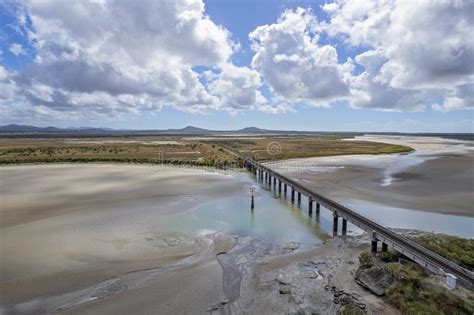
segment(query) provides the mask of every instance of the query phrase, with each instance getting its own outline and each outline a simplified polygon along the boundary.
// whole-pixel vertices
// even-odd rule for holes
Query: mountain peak
[[[189,125],[185,127],[180,130],[185,131],[187,132],[190,131],[196,132],[194,131],[207,131],[205,132],[209,131],[209,130],[193,126]]]
[[[263,133],[268,131],[269,130],[258,128],[259,127],[249,126],[251,127],[246,127],[238,130],[238,132],[247,133]]]

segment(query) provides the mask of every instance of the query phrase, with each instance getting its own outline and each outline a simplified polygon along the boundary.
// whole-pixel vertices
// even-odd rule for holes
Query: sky
[[[79,127],[87,126],[134,129],[155,129],[178,128],[190,125],[204,128],[224,130],[255,126],[268,129],[322,131],[474,132],[474,2],[469,0],[371,1],[239,0],[176,0],[12,1],[0,1],[0,124],[25,124],[38,126]]]

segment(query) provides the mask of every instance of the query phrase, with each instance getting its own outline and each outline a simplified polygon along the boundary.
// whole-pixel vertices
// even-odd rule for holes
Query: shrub
[[[415,241],[435,252],[452,260],[459,264],[461,264],[470,268],[474,268],[474,239],[466,239],[454,236],[426,235],[415,238]]]
[[[362,252],[359,256],[359,260],[361,267],[366,268],[371,268],[374,264],[372,255],[368,252]]]
[[[367,312],[359,307],[354,305],[349,305],[351,306],[347,306],[342,310],[341,310],[339,314],[342,315],[366,315],[367,313]]]
[[[404,314],[430,314],[434,315],[441,314],[473,314],[474,308],[472,304],[468,303],[444,289],[439,289],[433,288],[432,284],[426,283],[423,277],[423,270],[418,266],[414,264],[410,264],[403,266],[397,263],[391,263],[386,265],[386,270],[397,280],[385,291],[387,301],[402,312]]]
[[[393,262],[398,260],[398,254],[392,252],[386,251],[387,252],[382,252],[379,254],[379,258],[384,262]]]

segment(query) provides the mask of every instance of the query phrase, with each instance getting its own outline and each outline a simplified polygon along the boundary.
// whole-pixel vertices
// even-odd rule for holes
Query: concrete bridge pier
[[[313,201],[311,196],[309,196],[308,199],[308,212],[310,217],[312,217],[313,209]]]
[[[279,180],[278,185],[278,193],[281,194],[282,187],[282,183],[281,180]]]
[[[311,215],[312,206],[311,202],[316,202],[317,223],[320,219],[320,202],[324,203],[325,208],[333,212],[333,234],[337,237],[338,231],[339,212],[342,218],[342,234],[347,234],[347,220],[366,231],[371,231],[371,252],[376,253],[378,249],[378,242],[382,242],[381,249],[382,252],[388,251],[388,245],[397,251],[408,257],[421,266],[437,274],[446,275],[449,287],[455,288],[455,281],[464,282],[468,288],[472,288],[474,281],[474,275],[463,267],[436,255],[431,251],[420,246],[416,246],[404,238],[384,227],[378,225],[373,221],[358,214],[354,211],[336,202],[305,188],[295,181],[268,169],[259,163],[249,159],[245,165],[251,171],[255,171],[255,167],[259,172],[259,176],[271,185],[271,177],[279,178],[279,184],[285,184],[285,192],[290,185],[291,193],[291,201],[293,206],[295,202],[295,192],[298,192],[298,201],[301,201],[301,197],[302,191],[308,198],[309,211]],[[313,218],[309,217],[310,223]]]
[[[347,220],[343,218],[342,221],[342,235],[346,235],[347,233]]]
[[[333,214],[333,236],[337,236],[338,230],[338,219],[339,217],[335,211]]]
[[[377,252],[378,242],[376,239],[372,239],[371,244],[371,251],[372,253],[376,253]]]
[[[276,177],[273,177],[273,187],[276,188]]]
[[[287,191],[287,184],[284,184],[284,193],[286,199]]]

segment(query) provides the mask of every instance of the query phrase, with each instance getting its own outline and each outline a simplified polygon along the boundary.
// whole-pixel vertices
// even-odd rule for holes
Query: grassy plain
[[[0,139],[0,164],[37,163],[70,162],[112,162],[185,164],[217,167],[238,166],[242,157],[253,157],[258,160],[262,161],[309,157],[357,154],[382,154],[404,152],[410,152],[411,148],[405,146],[363,141],[344,141],[342,137],[332,136],[241,136],[224,137],[212,136],[201,137],[195,136],[129,136],[125,137],[87,137],[35,138],[8,138]]]

